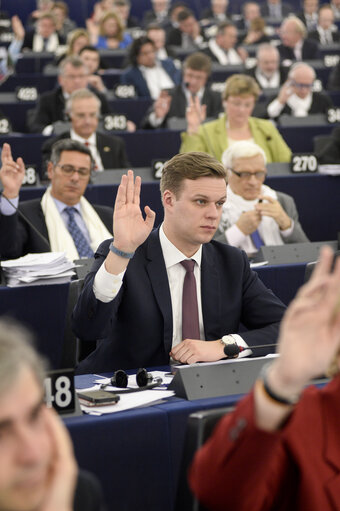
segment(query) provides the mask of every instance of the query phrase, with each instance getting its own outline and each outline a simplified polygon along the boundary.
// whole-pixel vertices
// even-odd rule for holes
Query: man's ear
[[[174,193],[169,190],[165,190],[163,194],[163,202],[164,208],[171,208],[173,205],[175,198]]]
[[[50,180],[52,179],[53,171],[53,163],[50,161],[48,161],[47,166],[47,175]]]

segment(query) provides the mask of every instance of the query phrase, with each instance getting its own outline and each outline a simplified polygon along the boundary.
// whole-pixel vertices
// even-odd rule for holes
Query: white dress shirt
[[[157,63],[154,67],[138,66],[146,82],[152,99],[155,100],[159,97],[160,92],[164,89],[169,89],[174,87],[175,85],[172,79],[161,65],[162,64]]]
[[[81,137],[72,129],[70,131],[70,136],[72,140],[75,140],[80,142],[87,146],[91,152],[95,165],[95,171],[103,171],[104,167],[101,159],[99,151],[98,152],[96,141],[97,143],[96,137],[96,133],[94,133],[87,139],[85,139]]]

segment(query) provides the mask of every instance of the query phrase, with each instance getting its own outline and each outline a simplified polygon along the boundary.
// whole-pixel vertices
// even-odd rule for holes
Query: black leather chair
[[[194,413],[189,416],[188,421],[186,435],[183,452],[176,498],[175,511],[208,511],[196,498],[192,493],[189,487],[187,477],[188,470],[190,466],[195,453],[205,442],[208,439],[217,423],[224,415],[232,411],[234,407],[224,407],[222,408],[199,411]]]

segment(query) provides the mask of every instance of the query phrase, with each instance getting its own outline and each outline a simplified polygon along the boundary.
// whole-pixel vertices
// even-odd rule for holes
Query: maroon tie
[[[182,339],[200,339],[198,308],[196,282],[194,272],[195,260],[185,260],[181,262],[186,271],[183,285],[182,306]]]

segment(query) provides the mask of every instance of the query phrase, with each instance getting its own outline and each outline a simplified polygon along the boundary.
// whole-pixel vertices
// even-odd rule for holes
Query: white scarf
[[[55,52],[57,49],[59,45],[59,41],[58,37],[56,33],[53,33],[48,39],[46,51],[51,52]],[[33,42],[32,49],[35,52],[41,52],[43,49],[44,41],[41,35],[36,33],[33,38]]]
[[[69,232],[59,212],[51,194],[50,186],[46,191],[41,200],[41,205],[44,215],[51,247],[51,251],[56,252],[65,252],[68,258],[72,261],[79,258],[79,256],[72,237]],[[107,229],[94,209],[83,196],[80,200],[80,205],[83,219],[89,233],[91,242],[91,247],[94,252],[102,241],[113,236]]]
[[[291,108],[293,117],[306,117],[311,107],[312,101],[312,93],[309,93],[305,98],[301,98],[299,97],[295,94],[293,94],[289,97],[287,101],[287,105]]]
[[[219,227],[219,231],[224,232],[238,221],[239,218],[242,213],[248,211],[253,210],[255,205],[258,201],[258,199],[252,200],[247,200],[236,194],[231,189],[229,185],[227,188],[227,199],[223,206],[222,215]],[[267,216],[263,216],[258,228],[258,231],[265,245],[282,245],[283,243],[278,225],[273,218]],[[267,185],[262,185],[261,190],[261,195],[265,195],[277,200],[277,193]],[[252,247],[251,239],[248,235],[249,241]]]
[[[233,64],[242,64],[242,59],[234,48],[230,48],[229,50],[224,50],[216,43],[215,39],[210,39],[208,45],[211,51],[215,56],[220,64],[224,65]]]

